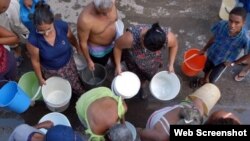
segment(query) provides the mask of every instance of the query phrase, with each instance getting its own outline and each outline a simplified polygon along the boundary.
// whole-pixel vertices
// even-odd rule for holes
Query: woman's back
[[[99,99],[92,103],[89,107],[87,112],[88,120],[90,127],[93,133],[101,135],[105,133],[108,129],[118,121],[118,114],[117,103],[113,98],[109,97],[106,97]]]

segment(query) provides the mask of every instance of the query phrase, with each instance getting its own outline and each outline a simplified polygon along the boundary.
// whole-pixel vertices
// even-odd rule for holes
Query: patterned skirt
[[[80,77],[77,70],[76,65],[74,61],[73,57],[71,57],[70,61],[63,67],[57,70],[50,70],[43,67],[42,68],[42,72],[45,79],[49,79],[47,78],[54,76],[58,76],[68,80],[70,83],[74,94],[81,95],[84,93],[84,88],[83,84],[80,79]]]

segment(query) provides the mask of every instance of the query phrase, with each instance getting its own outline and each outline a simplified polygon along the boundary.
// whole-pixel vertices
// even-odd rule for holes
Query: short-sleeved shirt
[[[235,61],[238,56],[242,50],[245,50],[246,53],[250,53],[250,50],[248,44],[249,39],[248,39],[245,28],[244,30],[243,28],[240,33],[239,33],[235,36],[230,36],[229,34],[229,30],[228,21],[221,21],[212,26],[211,30],[214,35],[215,39],[214,43],[208,49],[207,53],[209,60],[211,60],[214,65],[217,65],[224,62],[231,62]]]
[[[11,0],[8,9],[6,11],[0,14],[0,25],[2,26],[10,31],[15,32],[13,33],[17,34],[20,39],[20,43],[21,42],[25,43],[27,38],[23,37],[23,34],[28,35],[29,33],[28,29],[23,25],[20,19],[19,15],[20,9],[20,5],[18,1],[19,0]]]
[[[37,33],[35,28],[34,26],[30,32],[30,34],[28,40],[31,44],[39,49],[40,61],[43,67],[45,67],[47,69],[55,70],[59,69],[68,63],[71,57],[72,53],[72,48],[67,36],[68,30],[68,24],[65,22],[61,20],[58,20],[54,22],[54,26],[56,31],[56,35],[55,42],[53,46],[47,42],[42,34]]]
[[[30,135],[33,135],[35,133],[45,134],[43,133],[39,130],[33,127],[26,124],[22,124],[18,126],[17,126],[10,136],[8,140],[9,141],[31,141],[32,136]]]

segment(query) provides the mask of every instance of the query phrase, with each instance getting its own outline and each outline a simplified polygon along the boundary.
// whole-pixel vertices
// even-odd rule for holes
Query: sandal
[[[247,72],[243,71],[240,72],[240,73],[236,75],[234,79],[236,80],[234,81],[239,81],[237,82],[244,80],[246,76],[247,76],[250,71],[250,70],[245,71]]]
[[[197,78],[192,79],[189,84],[190,88],[194,89],[202,86],[204,83],[203,83],[201,78],[195,77]]]

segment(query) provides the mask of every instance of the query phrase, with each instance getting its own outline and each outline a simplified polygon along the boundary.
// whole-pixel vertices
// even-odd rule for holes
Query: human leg
[[[222,63],[218,65],[213,68],[209,76],[209,81],[210,83],[214,83],[217,82],[226,69],[227,68],[225,64],[223,63]]]
[[[81,82],[80,77],[77,70],[76,65],[73,59],[73,57],[72,57],[69,62],[64,68],[62,71],[62,74],[65,74],[65,78],[69,81],[72,87],[74,93],[78,95],[84,94],[82,93],[85,91],[84,88],[82,81]]]
[[[190,81],[190,88],[197,88],[203,85],[204,84],[209,82],[209,76],[211,72],[213,67],[214,67],[214,65],[208,58],[205,63],[205,66],[203,70],[204,74],[204,76],[200,78],[196,77]]]
[[[241,81],[249,74],[250,70],[250,63],[248,63],[248,65],[243,67],[243,68],[235,77],[235,81]]]
[[[13,52],[16,59],[17,65],[19,67],[23,61],[24,59],[22,56],[21,51],[22,53],[21,47],[19,45],[15,45],[17,46],[11,47],[11,49]]]
[[[8,65],[7,72],[5,76],[5,77],[7,80],[11,80],[15,81],[17,76],[17,67],[16,63],[17,64],[16,60],[14,56],[11,52],[8,52]]]
[[[211,62],[208,58],[205,64],[204,70],[203,70],[205,74],[203,78],[202,77],[203,84],[206,83],[210,82],[209,79],[209,77],[212,71],[215,66],[212,61]]]

